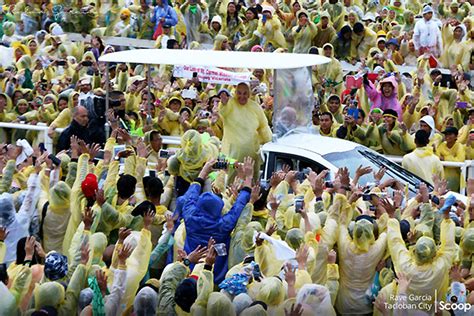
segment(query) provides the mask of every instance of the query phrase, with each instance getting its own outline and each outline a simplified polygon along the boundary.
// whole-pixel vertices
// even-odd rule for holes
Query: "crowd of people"
[[[3,0],[0,9],[0,122],[47,126],[47,131],[0,128],[0,315],[360,315],[442,315],[449,312],[441,302],[474,304],[474,279],[472,261],[474,250],[474,181],[463,179],[458,168],[442,166],[441,161],[463,162],[474,158],[473,55],[474,42],[473,7],[466,1],[368,0],[291,1],[269,2],[204,0],[166,1]],[[328,171],[303,173],[283,163],[267,183],[260,183],[260,146],[275,136],[273,94],[275,86],[271,69],[228,69],[235,72],[251,71],[250,81],[235,85],[208,83],[196,76],[189,79],[176,77],[171,65],[148,68],[138,64],[99,62],[101,56],[126,48],[104,44],[104,35],[153,40],[157,49],[186,49],[319,54],[331,61],[311,68],[314,104],[310,129],[324,136],[354,141],[386,155],[403,156],[402,166],[424,180],[412,197],[404,184],[388,177],[385,169],[375,170],[363,165],[351,172],[344,167],[329,177]],[[163,145],[163,135],[180,136],[180,146]],[[68,32],[92,35],[90,41],[71,41]],[[282,116],[290,128],[297,116],[293,109]],[[43,132],[54,140],[52,153],[45,148]],[[376,183],[363,181],[370,173]]]

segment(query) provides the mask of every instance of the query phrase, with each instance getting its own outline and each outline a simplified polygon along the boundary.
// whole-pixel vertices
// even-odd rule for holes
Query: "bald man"
[[[88,116],[88,112],[86,108],[82,106],[78,106],[73,109],[73,119],[71,123],[61,134],[58,141],[57,148],[57,152],[64,150],[68,150],[70,147],[70,139],[72,135],[76,136],[81,139],[87,144],[91,143],[89,130],[88,127],[89,120]]]

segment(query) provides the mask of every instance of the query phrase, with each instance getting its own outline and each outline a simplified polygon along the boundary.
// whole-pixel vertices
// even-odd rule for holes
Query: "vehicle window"
[[[281,170],[284,164],[290,165],[291,170],[295,170],[302,171],[306,168],[310,168],[314,171],[318,173],[327,168],[322,165],[304,157],[289,154],[285,153],[272,153],[274,159],[270,159],[269,170],[268,176],[270,177],[273,171]]]
[[[382,181],[393,177],[404,184],[409,183],[409,191],[416,192],[416,187],[419,183],[424,181],[415,175],[404,169],[399,165],[382,156],[375,153],[363,147],[358,147],[352,150],[344,152],[339,152],[327,154],[322,156],[327,160],[339,168],[344,167],[348,167],[351,177],[355,176],[355,172],[359,166],[370,166],[373,170],[377,170],[382,167],[386,167],[387,171]],[[368,174],[361,178],[359,183],[363,185],[375,182],[373,174]]]

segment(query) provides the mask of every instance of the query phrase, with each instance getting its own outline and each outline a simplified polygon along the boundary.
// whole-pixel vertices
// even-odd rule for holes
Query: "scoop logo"
[[[470,310],[472,306],[470,303],[464,303],[446,302],[440,301],[439,304],[439,310],[443,311],[445,310],[450,311],[448,310],[455,311],[461,311],[466,312]]]

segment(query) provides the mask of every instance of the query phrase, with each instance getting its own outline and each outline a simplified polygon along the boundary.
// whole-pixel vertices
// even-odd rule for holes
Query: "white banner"
[[[214,67],[185,66],[174,66],[173,76],[179,78],[185,78],[189,79],[193,78],[193,74],[196,73],[199,81],[207,83],[226,84],[236,85],[242,82],[249,82],[251,74],[250,72],[233,72]]]

